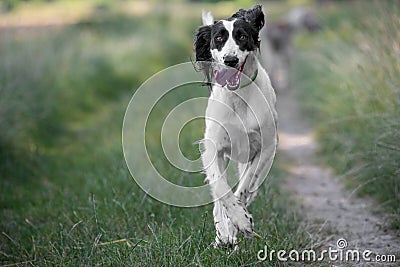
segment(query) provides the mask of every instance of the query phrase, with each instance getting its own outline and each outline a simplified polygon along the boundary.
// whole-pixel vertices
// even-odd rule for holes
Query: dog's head
[[[214,22],[210,13],[203,14],[203,22],[207,24],[199,27],[195,35],[194,42],[196,61],[203,62],[203,69],[209,82],[212,74],[214,74],[216,83],[222,86],[226,85],[228,89],[235,90],[239,87],[241,75],[246,62],[247,56],[253,51],[259,49],[260,42],[259,39],[259,32],[264,24],[264,15],[260,5],[256,5],[251,9],[247,10],[241,9],[229,18]],[[209,62],[213,62],[217,63],[212,71]]]

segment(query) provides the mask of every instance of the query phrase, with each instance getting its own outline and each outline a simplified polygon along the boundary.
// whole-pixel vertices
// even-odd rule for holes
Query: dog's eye
[[[222,41],[223,37],[222,39],[222,36],[219,36],[215,37],[215,40],[219,42]]]
[[[244,41],[245,39],[246,41],[248,37],[245,35],[241,35],[239,38],[239,40]]]

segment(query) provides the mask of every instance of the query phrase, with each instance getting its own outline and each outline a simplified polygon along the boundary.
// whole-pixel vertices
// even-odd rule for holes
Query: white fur
[[[216,230],[216,246],[222,243],[237,246],[237,234],[239,230],[248,236],[253,236],[253,220],[246,207],[252,202],[257,193],[257,189],[266,176],[274,156],[277,143],[276,126],[277,114],[275,108],[276,97],[267,73],[258,61],[255,52],[241,51],[232,38],[233,21],[222,21],[229,32],[229,38],[221,51],[211,51],[215,61],[221,63],[225,55],[236,55],[239,59],[239,65],[247,58],[243,74],[251,78],[258,68],[258,76],[251,85],[230,92],[227,88],[217,85],[213,86],[206,111],[206,126],[203,144],[202,160],[207,180],[210,185],[214,202],[214,208],[213,213]],[[227,175],[225,168],[229,158],[237,163],[240,182],[234,193],[227,182]],[[242,76],[242,84],[247,81]]]
[[[214,23],[214,19],[211,13],[212,12],[206,12],[203,8],[202,13],[202,19],[203,25],[212,25]]]

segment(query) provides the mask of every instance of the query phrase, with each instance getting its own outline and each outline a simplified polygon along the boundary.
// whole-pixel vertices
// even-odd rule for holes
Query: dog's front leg
[[[273,159],[275,155],[276,143],[276,137],[272,137],[263,140],[263,143],[259,143],[260,137],[255,134],[249,136],[249,142],[253,143],[252,139],[256,138],[255,144],[259,144],[260,146],[256,155],[250,162],[246,163],[239,163],[238,165],[240,181],[236,191],[235,192],[235,196],[238,198],[247,206],[251,203],[257,194],[258,189],[261,183],[264,179],[271,165]]]
[[[214,208],[213,212],[216,231],[216,245],[222,243],[236,245],[237,241],[237,234],[238,230],[248,235],[253,235],[253,223],[251,215],[247,211],[244,204],[235,196],[227,182],[227,175],[225,170],[227,162],[226,154],[230,149],[229,139],[226,132],[221,126],[215,124],[207,128],[203,144],[204,148],[202,155],[203,164],[207,176],[206,180],[209,182],[214,202]]]

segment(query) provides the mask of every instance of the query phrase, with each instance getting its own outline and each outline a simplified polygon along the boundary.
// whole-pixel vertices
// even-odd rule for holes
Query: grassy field
[[[2,130],[0,138],[0,261],[0,265],[70,266],[95,265],[118,266],[180,266],[184,265],[217,266],[250,265],[257,262],[257,251],[264,248],[264,239],[242,240],[244,251],[230,256],[229,250],[211,250],[210,245],[214,238],[211,206],[192,208],[179,208],[166,205],[149,197],[133,182],[123,159],[121,143],[121,131],[124,111],[135,89],[154,73],[173,64],[189,61],[192,56],[192,35],[200,20],[199,16],[202,5],[163,5],[159,3],[154,6],[145,2],[119,4],[97,1],[81,4],[62,1],[49,4],[20,4],[1,19],[18,22],[19,14],[28,14],[27,21],[37,26],[32,28],[20,24],[1,29],[0,48],[0,126]],[[265,183],[256,201],[250,209],[257,223],[255,230],[267,239],[270,247],[290,249],[307,247],[309,242],[297,214],[291,210],[287,197],[278,190],[279,179],[284,175],[276,163],[269,182]],[[192,134],[182,136],[183,152],[190,156],[197,148],[191,145],[192,140],[200,137],[203,129],[193,124],[188,131]],[[41,23],[40,17],[55,13],[65,15],[65,25],[57,19],[58,26],[51,27]],[[223,2],[211,8],[218,14],[226,15],[237,8],[237,4]],[[193,175],[176,171],[162,161],[158,167],[174,176],[188,177]],[[160,148],[156,144],[152,148],[153,157],[162,156]],[[200,93],[188,90],[180,96],[184,99]],[[274,3],[271,12],[282,10],[285,5]],[[70,5],[74,5],[77,14],[69,16]],[[148,138],[158,139],[157,132]],[[197,175],[198,180],[203,181],[203,176]]]
[[[218,16],[225,16],[240,7],[251,6],[249,2],[208,4],[186,4],[178,2],[171,5],[159,3],[119,1],[113,4],[107,1],[92,0],[88,1],[56,1],[52,3],[19,3],[8,13],[0,14],[0,25],[10,25],[0,29],[0,217],[0,264],[48,266],[60,265],[73,266],[89,265],[124,266],[178,266],[187,265],[214,266],[251,265],[257,263],[257,253],[266,244],[262,239],[242,240],[242,252],[230,255],[229,250],[209,248],[214,236],[211,205],[193,208],[178,208],[163,204],[146,195],[132,180],[123,158],[121,143],[122,122],[126,106],[137,87],[153,74],[173,64],[189,61],[192,57],[192,34],[200,22],[201,8],[205,7]],[[316,127],[321,145],[320,158],[344,177],[350,188],[362,194],[375,197],[393,218],[393,227],[399,229],[399,176],[400,149],[398,142],[400,130],[399,89],[399,7],[392,1],[363,4],[343,1],[321,10],[319,14],[324,23],[324,29],[316,35],[299,35],[295,70],[296,88],[310,122]],[[279,182],[285,174],[278,158],[272,169],[271,176],[250,208],[256,222],[255,231],[267,239],[269,246],[275,249],[309,248],[310,242],[299,215],[293,211],[287,195],[279,190]],[[203,175],[178,172],[165,161],[159,145],[159,132],[150,132],[148,138],[155,141],[149,148],[159,170],[172,177],[202,183]],[[198,157],[198,149],[191,144],[202,136],[203,125],[197,121],[184,129],[180,142],[184,154],[191,158]],[[181,100],[207,94],[207,88],[203,91],[181,90],[179,96],[167,98],[153,116],[160,119]],[[289,5],[281,0],[265,4],[272,18],[286,10]],[[281,266],[283,262],[273,262],[269,264]]]
[[[400,7],[396,1],[358,1],[351,3],[344,3],[331,7],[322,18],[326,27],[316,38],[305,36],[298,38],[297,42],[300,47],[296,71],[298,91],[307,115],[318,131],[318,137],[321,144],[320,156],[324,163],[335,168],[338,174],[344,177],[350,189],[359,194],[375,198],[391,218],[395,229],[400,229],[400,122],[400,48],[399,21]]]

